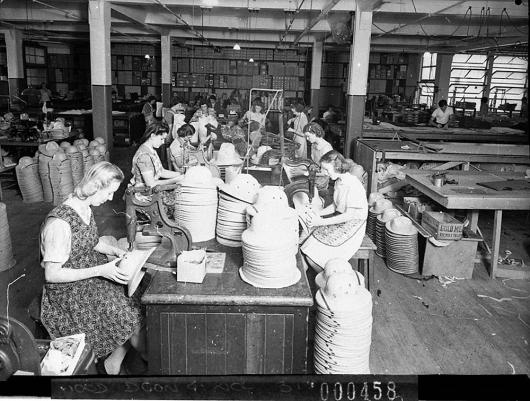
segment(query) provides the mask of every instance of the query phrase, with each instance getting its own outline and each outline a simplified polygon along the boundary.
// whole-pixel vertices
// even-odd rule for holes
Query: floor
[[[382,259],[376,256],[373,314],[374,318],[370,364],[372,373],[389,374],[530,374],[530,280],[490,280],[483,265],[476,265],[472,280],[458,280],[444,287],[436,278],[425,281],[407,278],[387,269]],[[33,330],[35,326],[28,312],[29,305],[39,293],[43,283],[43,270],[39,265],[38,236],[41,223],[52,205],[43,203],[24,204],[16,189],[4,189],[4,202],[7,208],[12,243],[17,264],[11,269],[0,273],[0,311],[4,316],[9,296],[9,315],[19,320]],[[530,265],[530,229],[528,212],[505,212],[501,245],[501,251],[510,250],[513,258],[522,259]],[[95,215],[101,235],[113,235],[118,238],[125,236],[124,203],[121,198],[126,184],[122,184],[113,201],[95,209]],[[123,169],[128,180],[133,152],[132,148],[115,148],[110,158]],[[478,223],[486,236],[490,235],[493,217],[485,212]]]

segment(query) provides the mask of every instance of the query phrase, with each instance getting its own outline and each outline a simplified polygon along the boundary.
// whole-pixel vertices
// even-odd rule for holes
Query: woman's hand
[[[124,285],[128,282],[129,278],[127,274],[116,265],[122,260],[119,258],[107,263],[100,266],[100,276]]]

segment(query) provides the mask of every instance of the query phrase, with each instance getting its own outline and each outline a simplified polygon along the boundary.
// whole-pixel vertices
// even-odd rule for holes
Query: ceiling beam
[[[328,14],[337,4],[341,0],[331,0],[321,11],[319,15],[312,20],[307,26],[296,38],[293,44],[295,45],[300,41],[302,37],[312,30],[319,22],[325,18]]]
[[[111,10],[117,13],[122,16],[126,19],[132,22],[140,25],[147,30],[160,35],[164,34],[163,30],[149,24],[145,23],[145,18],[146,14],[141,12],[140,10],[128,7],[124,7],[119,5],[111,5]]]

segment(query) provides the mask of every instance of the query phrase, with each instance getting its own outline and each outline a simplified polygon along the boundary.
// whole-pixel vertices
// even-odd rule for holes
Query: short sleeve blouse
[[[335,183],[333,199],[337,211],[344,214],[349,208],[353,209],[355,216],[354,218],[364,220],[367,218],[368,208],[365,190],[358,178],[348,173],[344,173],[339,176]]]
[[[133,159],[132,166],[133,164],[132,171],[133,176],[130,184],[138,186],[146,186],[144,176],[147,172],[151,172],[156,180],[160,178],[163,168],[163,166],[158,155],[155,150],[150,148],[143,143],[138,149]]]

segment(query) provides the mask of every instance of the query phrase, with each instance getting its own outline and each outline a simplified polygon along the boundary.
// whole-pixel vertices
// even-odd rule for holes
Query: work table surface
[[[301,277],[297,284],[285,288],[273,289],[257,288],[243,281],[239,275],[239,269],[243,264],[242,249],[223,246],[219,244],[214,240],[202,243],[194,244],[198,247],[205,247],[209,250],[227,253],[223,272],[218,274],[207,273],[202,283],[189,283],[177,282],[175,273],[167,271],[156,271],[148,288],[142,298],[142,303],[147,305],[152,304],[239,305],[245,306],[254,305],[287,306],[311,306],[313,302],[308,282],[299,255],[297,257],[298,267],[301,271]]]

